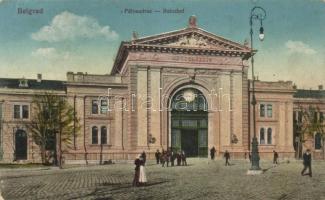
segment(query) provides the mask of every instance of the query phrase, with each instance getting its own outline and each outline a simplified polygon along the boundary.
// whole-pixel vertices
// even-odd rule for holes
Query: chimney
[[[37,81],[39,84],[42,80],[42,74],[37,74]]]
[[[318,88],[319,90],[323,90],[323,85],[319,85]]]

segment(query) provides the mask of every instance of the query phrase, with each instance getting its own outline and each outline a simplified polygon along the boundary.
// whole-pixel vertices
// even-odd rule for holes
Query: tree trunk
[[[323,157],[323,160],[325,160],[325,148],[324,141],[325,143],[325,138],[323,138],[322,141],[322,145],[323,149],[322,147],[323,153],[322,151],[323,156],[322,154]]]
[[[41,152],[41,158],[42,164],[46,164],[46,156],[45,145],[42,144],[40,148]]]

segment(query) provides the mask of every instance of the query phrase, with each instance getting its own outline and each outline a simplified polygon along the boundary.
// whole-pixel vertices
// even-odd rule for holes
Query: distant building
[[[74,136],[72,148],[64,151],[65,162],[73,163],[90,162],[98,162],[101,156],[105,160],[111,159],[116,160],[134,159],[136,155],[145,150],[151,159],[156,150],[171,148],[176,151],[183,150],[190,156],[207,157],[209,148],[215,147],[218,155],[227,150],[236,158],[243,158],[248,155],[253,134],[252,124],[251,89],[248,77],[248,60],[251,55],[251,49],[246,46],[215,35],[197,27],[192,18],[188,28],[143,38],[134,38],[130,41],[121,43],[110,75],[98,75],[67,72],[67,81],[55,81],[45,80],[39,75],[37,80],[17,79],[0,79],[1,155],[2,162],[40,162],[39,150],[25,125],[33,118],[34,112],[31,108],[31,102],[34,94],[41,94],[47,91],[66,97],[76,111],[82,127]],[[295,157],[294,142],[294,114],[298,104],[315,104],[325,112],[324,90],[306,92],[295,89],[291,82],[267,82],[255,81],[257,102],[256,117],[256,133],[259,143],[259,151],[262,159],[272,157],[273,150],[277,151],[282,159]]]

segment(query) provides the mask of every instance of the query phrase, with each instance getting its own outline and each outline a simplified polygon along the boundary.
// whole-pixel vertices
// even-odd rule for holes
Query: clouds
[[[298,53],[308,55],[312,55],[317,53],[317,51],[312,48],[307,44],[301,41],[296,41],[288,40],[285,44],[286,48],[288,49],[289,53]]]
[[[70,52],[58,52],[57,49],[50,47],[46,48],[39,48],[34,51],[32,51],[31,55],[36,58],[51,60],[62,60],[62,61],[70,59],[72,57]]]
[[[97,20],[91,17],[83,16],[79,16],[75,14],[71,13],[67,11],[64,11],[54,17],[49,25],[43,27],[37,32],[31,35],[32,39],[39,41],[56,42],[68,40],[74,40],[78,38],[92,38],[101,37],[109,40],[113,40],[119,37],[115,31],[111,30],[109,26],[100,26]]]

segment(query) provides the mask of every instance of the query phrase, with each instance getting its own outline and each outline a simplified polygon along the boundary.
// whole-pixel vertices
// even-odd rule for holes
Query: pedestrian
[[[160,162],[161,154],[158,148],[155,154],[156,162],[156,164],[159,164]]]
[[[182,166],[187,166],[186,155],[184,151],[183,150],[181,154]]]
[[[147,182],[147,179],[145,171],[145,166],[144,168],[145,163],[143,157],[140,158],[140,162],[139,177],[139,184],[140,186],[144,186]]]
[[[144,150],[141,155],[141,157],[143,161],[143,165],[147,164],[146,163],[146,154]]]
[[[166,157],[165,157],[167,165],[167,167],[169,167],[169,163],[171,160],[171,152],[169,148],[166,153]]]
[[[210,149],[210,155],[212,161],[213,159],[214,161],[215,157],[216,150],[214,146]]]
[[[273,166],[276,167],[274,166],[278,165],[278,154],[274,149],[273,152]]]
[[[171,152],[171,166],[174,166],[174,162],[176,158],[176,156],[174,152],[172,150]]]
[[[141,162],[140,159],[140,155],[138,155],[135,160],[134,163],[136,167],[135,168],[135,172],[133,182],[133,186],[139,186],[140,184],[139,185],[140,170],[140,166]]]
[[[226,159],[225,165],[228,166],[231,164],[229,163],[230,157],[230,153],[226,150],[224,154],[225,161]]]
[[[160,157],[160,161],[162,165],[162,167],[165,167],[166,157],[166,151],[164,150],[162,150],[162,153]]]
[[[309,149],[307,149],[305,153],[303,155],[303,163],[304,167],[301,173],[302,177],[304,175],[308,175],[306,174],[305,173],[306,169],[308,168],[309,173],[308,174],[311,178],[312,176],[311,161],[312,157],[311,159],[311,154]]]
[[[181,164],[181,152],[177,152],[176,156],[177,160],[177,166],[180,166]]]

